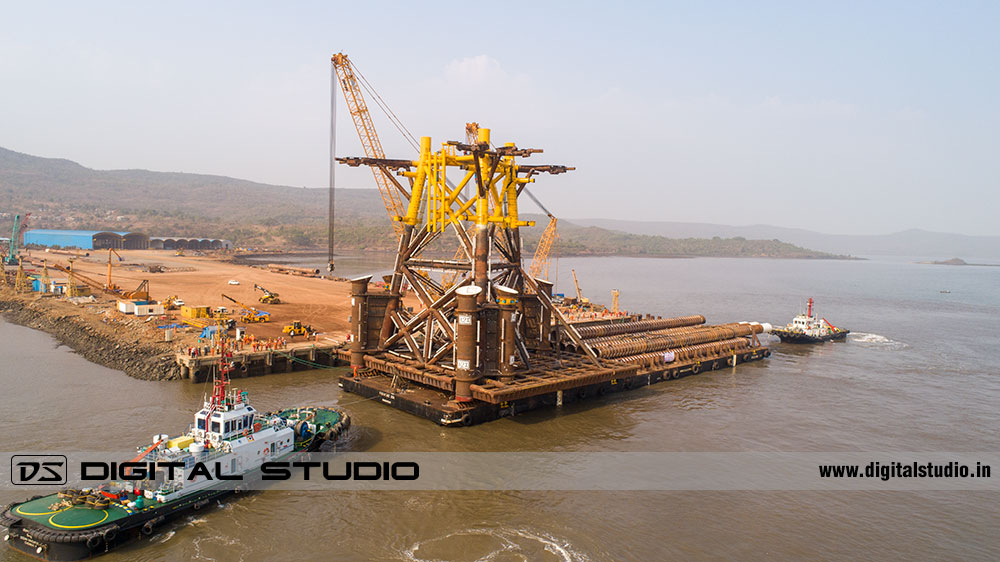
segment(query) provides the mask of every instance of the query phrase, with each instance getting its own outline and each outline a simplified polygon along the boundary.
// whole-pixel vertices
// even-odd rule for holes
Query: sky
[[[464,123],[473,120],[492,130],[493,141],[545,149],[527,162],[573,165],[574,173],[539,178],[531,190],[560,218],[602,218],[772,225],[843,234],[882,234],[911,228],[979,235],[1000,235],[996,212],[1000,205],[1000,2],[505,2],[438,5],[412,2],[169,2],[4,2],[0,28],[0,146],[38,156],[66,158],[96,169],[132,168],[217,174],[282,185],[324,187],[328,184],[331,54],[345,52],[414,135],[432,137],[434,144],[464,138]],[[387,157],[416,157],[402,135],[370,104]],[[337,154],[363,155],[342,97],[338,98]],[[338,167],[337,187],[375,187],[369,171]]]

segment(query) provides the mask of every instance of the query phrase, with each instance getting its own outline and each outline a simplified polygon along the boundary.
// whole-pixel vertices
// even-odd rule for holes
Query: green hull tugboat
[[[839,328],[831,324],[824,318],[817,318],[813,313],[813,298],[808,298],[808,311],[804,314],[797,315],[790,324],[782,328],[773,328],[772,333],[778,336],[783,343],[816,343],[828,341],[844,341],[851,330]]]
[[[103,554],[134,538],[152,535],[157,527],[180,516],[205,507],[215,500],[244,489],[247,482],[260,478],[260,466],[267,461],[289,461],[306,452],[334,450],[336,442],[349,427],[350,418],[339,410],[316,407],[297,408],[274,413],[257,412],[249,402],[247,392],[227,389],[231,365],[225,364],[218,369],[212,396],[194,416],[194,424],[181,436],[156,435],[151,445],[140,448],[134,462],[156,467],[153,479],[104,482],[97,487],[79,490],[69,489],[10,505],[0,511],[0,526],[7,527],[3,540],[12,548],[41,560],[79,560]],[[191,473],[197,466],[214,465],[217,478]],[[176,463],[173,479],[159,463]],[[234,488],[232,480],[218,479],[219,475],[240,477],[239,486]]]

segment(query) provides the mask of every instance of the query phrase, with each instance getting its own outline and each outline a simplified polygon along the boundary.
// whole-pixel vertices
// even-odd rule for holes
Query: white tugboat
[[[66,490],[11,505],[0,511],[0,525],[8,528],[3,540],[12,548],[42,560],[78,560],[102,554],[135,537],[151,535],[156,527],[183,514],[200,509],[215,500],[239,490],[226,480],[251,480],[260,475],[261,465],[266,462],[288,460],[301,452],[332,449],[335,442],[349,426],[349,417],[342,412],[328,408],[302,407],[272,414],[258,412],[249,402],[247,392],[228,389],[231,365],[221,361],[214,383],[213,394],[194,415],[194,422],[184,434],[173,438],[164,434],[154,436],[153,443],[139,448],[133,461],[152,467],[150,479],[106,482],[92,489]]]
[[[844,340],[850,331],[834,326],[824,318],[817,318],[813,313],[813,298],[808,298],[808,309],[806,313],[797,315],[785,328],[773,328],[772,333],[778,336],[782,342],[791,343],[815,343],[834,340]]]

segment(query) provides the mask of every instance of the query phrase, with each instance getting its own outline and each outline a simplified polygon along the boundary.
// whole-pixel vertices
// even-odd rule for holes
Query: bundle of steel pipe
[[[677,348],[616,358],[615,361],[625,363],[658,364],[715,356],[721,356],[745,352],[752,347],[749,338],[741,337],[731,339]]]
[[[607,342],[616,342],[621,341],[625,338],[643,338],[647,336],[653,336],[666,335],[671,336],[701,331],[709,328],[734,326],[741,323],[731,323],[715,326],[700,325],[658,330],[649,332],[628,334],[616,336],[606,336],[588,339],[585,342],[592,347]],[[572,351],[576,351],[576,346],[572,341],[562,342],[562,349],[567,349]]]
[[[620,335],[629,333],[642,332],[663,329],[697,325],[705,323],[705,317],[700,315],[673,318],[653,319],[630,322],[617,322],[602,324],[582,326],[577,328],[580,337],[585,339],[598,337]]]
[[[659,335],[623,336],[619,340],[606,342],[590,346],[599,357],[608,358],[616,358],[682,347],[754,335],[763,332],[763,326],[759,324],[729,324],[731,325],[707,327],[703,329],[686,333],[671,335]]]

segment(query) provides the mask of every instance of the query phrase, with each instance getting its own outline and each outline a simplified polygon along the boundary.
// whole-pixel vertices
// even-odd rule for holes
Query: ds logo
[[[11,459],[11,480],[13,485],[62,485],[67,483],[67,473],[68,461],[65,455],[13,455]]]

